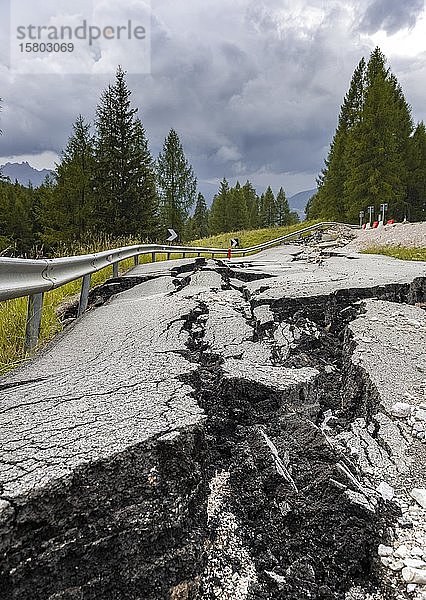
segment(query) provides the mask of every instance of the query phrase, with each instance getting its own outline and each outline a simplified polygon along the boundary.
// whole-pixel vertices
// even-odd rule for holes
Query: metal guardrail
[[[112,265],[114,277],[118,277],[119,263],[124,260],[134,258],[136,266],[139,262],[139,255],[152,254],[152,262],[155,262],[157,254],[166,254],[169,260],[171,253],[185,255],[189,254],[209,254],[213,257],[220,255],[227,255],[229,249],[187,246],[151,245],[137,245],[94,254],[53,259],[30,260],[0,257],[0,301],[27,296],[29,296],[26,336],[26,348],[29,352],[37,346],[40,329],[44,293],[81,278],[82,282],[78,315],[82,315],[87,307],[92,274]],[[230,250],[233,256],[258,252],[313,231],[341,224],[334,222],[322,222],[252,247]],[[359,228],[358,226],[348,225],[352,228]]]

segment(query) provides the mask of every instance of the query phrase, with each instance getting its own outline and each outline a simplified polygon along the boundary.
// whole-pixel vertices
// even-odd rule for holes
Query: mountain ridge
[[[44,181],[47,176],[51,175],[53,171],[46,169],[39,170],[34,168],[26,161],[19,163],[12,163],[10,162],[0,165],[0,174],[5,177],[8,177],[13,184],[15,181],[28,188],[30,184],[34,187],[39,187]]]

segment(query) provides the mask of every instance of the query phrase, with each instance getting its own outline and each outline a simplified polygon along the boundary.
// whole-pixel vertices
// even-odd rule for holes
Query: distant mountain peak
[[[299,192],[290,197],[288,200],[291,210],[296,211],[303,220],[305,217],[305,208],[309,200],[317,191],[317,189],[310,189],[312,190],[307,190]]]
[[[26,160],[20,163],[13,163],[9,162],[3,165],[0,165],[0,171],[1,175],[8,177],[13,183],[17,180],[21,185],[29,187],[30,183],[33,187],[39,187],[44,181],[47,176],[52,174],[52,171],[47,169],[38,170],[31,166]]]

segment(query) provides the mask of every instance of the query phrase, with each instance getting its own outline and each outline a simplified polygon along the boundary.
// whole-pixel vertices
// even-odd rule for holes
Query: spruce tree
[[[269,185],[264,195],[262,195],[261,212],[261,226],[265,228],[274,227],[276,223],[277,214],[275,197],[272,190]]]
[[[387,203],[389,207],[388,214],[399,219],[403,216],[407,181],[407,146],[412,127],[410,110],[394,77],[390,75],[385,63],[385,58],[377,48],[372,54],[367,67],[367,84],[361,119],[352,130],[346,149],[347,168],[348,172],[345,184],[345,217],[351,222],[356,222],[360,211],[371,205],[378,211],[381,203]]]
[[[11,246],[18,255],[24,255],[31,251],[35,238],[34,234],[36,224],[32,207],[34,190],[25,188],[17,182],[13,184],[9,182],[0,182],[0,226],[1,238],[0,242],[3,248]]]
[[[386,58],[377,47],[371,54],[367,66],[362,60],[354,73],[349,91],[342,106],[338,125],[324,169],[318,179],[318,191],[307,205],[307,218],[322,218],[357,222],[360,211],[371,205],[378,211],[381,203],[389,204],[388,215],[400,219],[406,211],[409,176],[410,138],[413,128],[411,110],[404,97],[401,87],[386,65]]]
[[[408,186],[407,201],[405,209],[405,216],[411,221],[422,221],[426,220],[426,127],[422,121],[416,127],[414,134],[410,140],[408,164]]]
[[[137,110],[131,106],[131,92],[127,86],[124,72],[120,66],[117,71],[115,85],[109,85],[102,94],[100,103],[97,109],[95,150],[96,162],[95,178],[96,206],[96,221],[103,230],[116,235],[132,235],[144,238],[152,237],[154,228],[153,221],[156,210],[156,199],[153,180],[153,164],[149,152],[144,130],[136,116]]]
[[[364,94],[365,73],[366,67],[364,59],[361,59],[353,74],[348,91],[341,107],[336,131],[332,140],[328,157],[325,162],[325,166],[317,180],[318,191],[310,200],[306,210],[308,219],[323,218],[329,220],[338,220],[343,221],[346,217],[346,211],[344,203],[345,185],[347,174],[347,152],[348,140],[351,129],[360,121],[363,106]]]
[[[142,240],[155,241],[160,236],[159,219],[159,201],[156,184],[156,178],[155,163],[150,152],[145,131],[139,117],[135,121],[135,147],[133,159],[134,171],[134,184],[137,191],[138,202],[133,203],[133,217],[139,224],[139,232]]]
[[[248,222],[248,214],[245,196],[238,181],[237,180],[236,186],[231,189],[228,204],[226,231],[238,231],[247,228]]]
[[[251,183],[248,180],[242,188],[242,191],[244,198],[247,210],[247,227],[251,229],[255,229],[259,227],[259,205],[258,207],[259,200],[257,196],[256,191]]]
[[[92,225],[93,203],[94,150],[90,127],[80,114],[73,126],[73,133],[69,139],[66,147],[62,153],[62,160],[57,166],[55,174],[56,186],[46,188],[42,198],[41,219],[44,230],[44,240],[48,245],[60,242],[70,242],[82,239]]]
[[[173,128],[165,139],[163,150],[160,154],[157,161],[157,171],[160,201],[160,208],[161,222],[164,229],[171,228],[182,235],[189,216],[189,210],[194,205],[197,181],[192,168],[185,156],[183,148],[177,133]]]
[[[230,191],[228,181],[224,178],[221,182],[219,192],[214,196],[210,214],[210,233],[213,234],[222,233],[228,231],[227,226],[228,221],[227,214]]]
[[[196,240],[207,236],[209,232],[209,213],[205,199],[203,194],[199,193],[197,199],[196,205],[192,221],[193,221],[193,232],[192,234]]]
[[[283,188],[281,187],[277,196],[276,201],[276,225],[279,226],[290,225],[292,221],[292,217],[289,205]]]

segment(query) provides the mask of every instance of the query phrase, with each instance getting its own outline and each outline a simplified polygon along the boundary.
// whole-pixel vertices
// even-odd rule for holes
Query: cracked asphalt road
[[[258,556],[245,537],[244,510],[236,517],[232,488],[234,467],[219,469],[228,459],[229,449],[218,460],[211,448],[229,435],[228,428],[216,430],[214,411],[217,398],[220,412],[237,400],[236,420],[255,409],[258,421],[274,397],[271,426],[283,419],[282,427],[300,428],[300,436],[310,440],[316,436],[328,451],[332,432],[324,438],[315,419],[304,422],[305,416],[320,410],[325,365],[332,380],[337,368],[329,358],[318,360],[299,350],[306,338],[314,346],[325,334],[312,320],[328,314],[318,298],[338,300],[338,293],[353,290],[346,304],[377,293],[382,300],[369,300],[349,328],[352,365],[365,371],[382,404],[376,420],[390,449],[400,431],[388,415],[395,397],[416,392],[424,379],[424,312],[419,308],[387,302],[388,296],[415,296],[415,281],[426,277],[426,263],[398,261],[387,257],[344,253],[321,257],[302,246],[282,246],[248,258],[198,263],[189,259],[138,266],[127,275],[133,278],[148,276],[152,278],[112,297],[106,304],[87,313],[30,362],[0,382],[0,550],[9,561],[4,571],[7,599],[127,598],[131,599],[189,598],[347,598],[330,587],[308,580],[289,588],[285,568]],[[145,508],[131,508],[140,516],[123,526],[115,513],[110,521],[118,524],[116,536],[132,536],[135,525],[146,514],[155,514],[155,525],[142,527],[145,544],[167,549],[148,569],[137,542],[120,541],[119,548],[131,547],[131,560],[126,558],[129,570],[117,584],[116,566],[106,566],[105,583],[92,584],[89,575],[73,573],[65,549],[59,571],[62,584],[51,575],[30,592],[42,565],[57,561],[59,539],[82,559],[109,536],[100,524],[98,510],[81,503],[59,527],[63,498],[75,482],[81,494],[81,469],[89,467],[98,505],[108,499],[109,479],[97,475],[98,464],[120,464],[118,502],[134,507],[144,500]],[[254,452],[246,467],[251,470],[258,456],[275,455],[264,460],[291,480],[291,447],[285,450],[285,461],[279,455],[283,433],[249,429],[240,465]],[[353,427],[335,432],[338,448],[356,448],[361,437],[373,454],[374,444],[363,424],[355,421]],[[212,547],[209,568],[200,567],[203,542],[194,538],[209,536],[205,527],[215,527],[224,544]],[[353,502],[363,485],[375,487],[384,474],[367,472],[371,465],[367,458],[355,491],[344,489]],[[382,461],[383,468],[394,474],[389,483],[403,488],[407,480],[398,479],[398,463],[407,459],[391,452]],[[288,320],[286,310],[297,316],[308,299],[313,313],[301,327]],[[171,541],[165,543],[160,523],[170,518],[180,528]],[[69,538],[82,514],[90,532]],[[274,502],[284,520],[292,501],[292,497]],[[157,456],[164,444],[171,473]],[[141,481],[129,465],[140,460]],[[235,457],[240,455],[235,439],[224,444],[225,449],[235,445]],[[40,498],[48,513],[37,517]],[[300,558],[293,557],[289,573],[294,573]],[[153,508],[154,502],[167,505],[160,514]],[[166,561],[168,543],[177,547]],[[391,324],[395,321],[404,324],[402,334]],[[118,541],[104,550],[115,555]],[[199,391],[194,383],[199,373],[203,382]],[[298,425],[285,421],[293,411]],[[209,509],[219,523],[210,524]],[[40,566],[29,568],[28,556]],[[98,559],[87,565],[100,570]],[[408,387],[404,382],[407,375],[413,379]],[[211,583],[222,577],[223,586]],[[197,510],[190,504],[198,497]],[[409,480],[419,485],[422,477]],[[225,506],[221,517],[217,506]]]
[[[188,335],[182,328],[182,317],[196,307],[190,299],[175,296],[166,300],[167,286],[163,286],[164,280],[155,279],[118,295],[107,304],[89,313],[39,356],[2,382],[6,389],[0,390],[0,484],[3,497],[13,497],[28,493],[54,479],[68,474],[80,464],[116,454],[146,439],[194,425],[204,418],[192,395],[192,389],[179,381],[178,376],[195,369],[179,352],[184,350]]]

